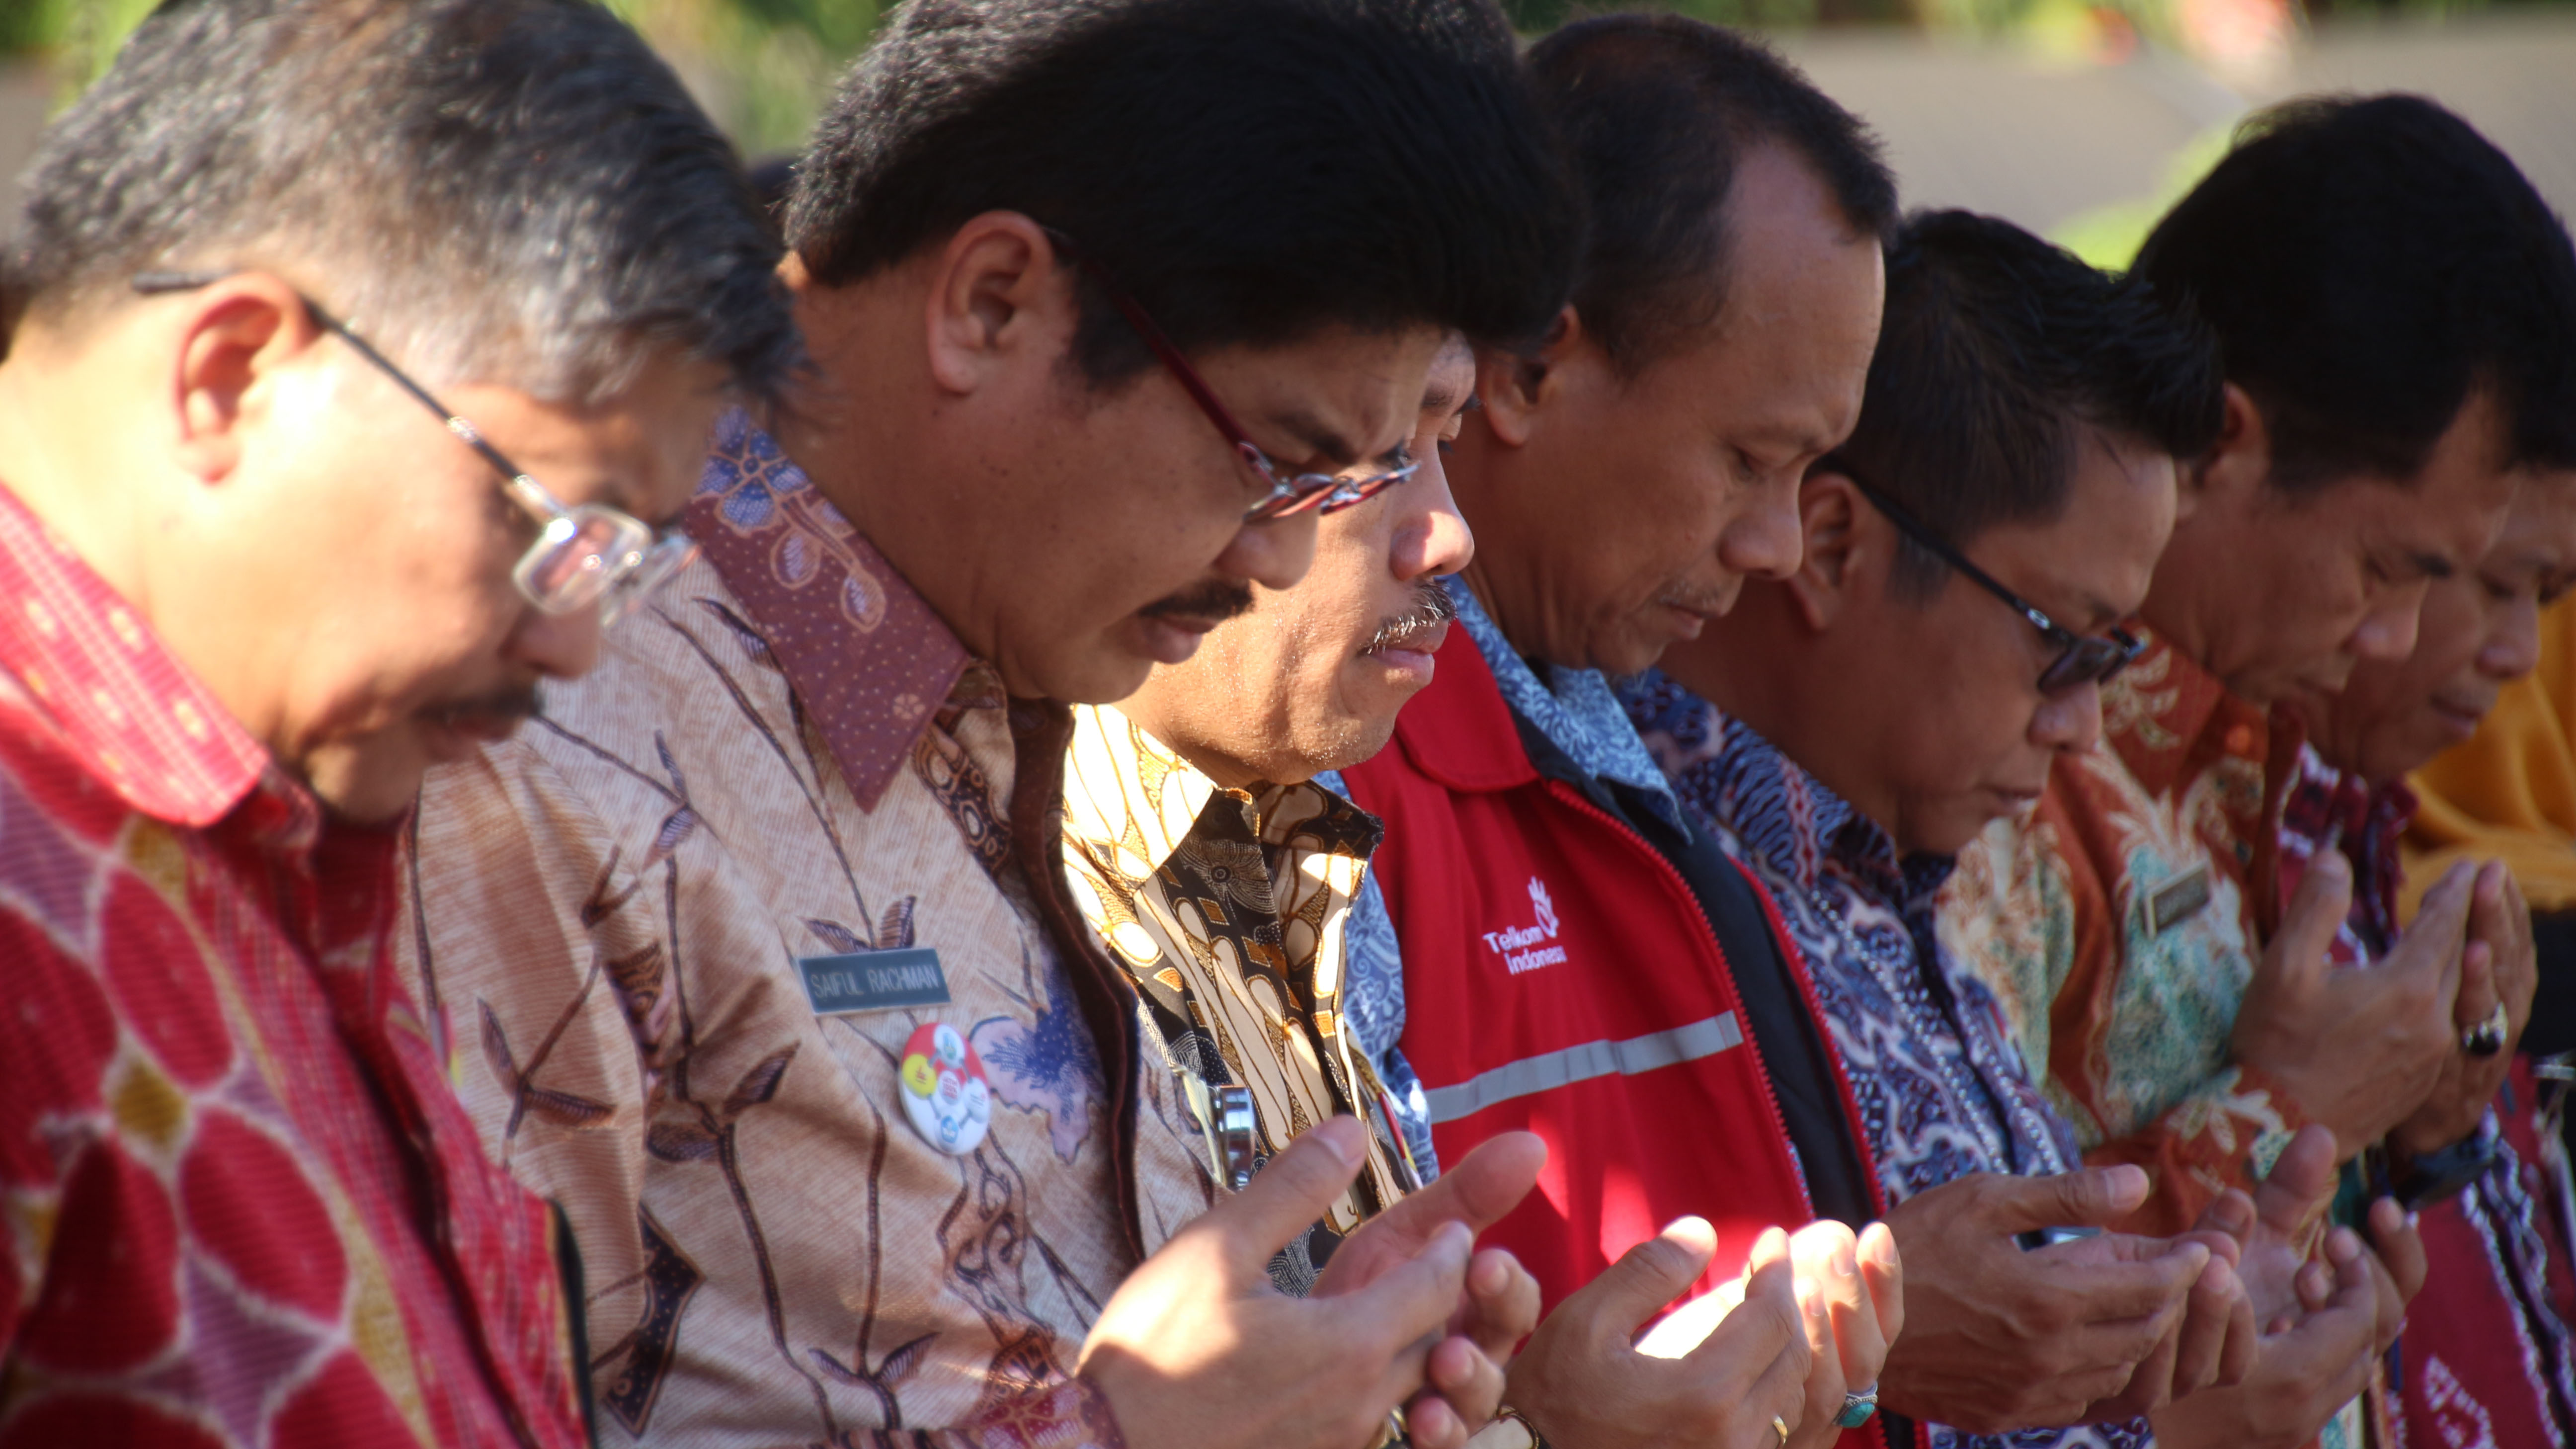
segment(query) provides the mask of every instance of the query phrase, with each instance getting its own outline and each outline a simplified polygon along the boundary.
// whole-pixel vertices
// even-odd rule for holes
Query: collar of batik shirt
[[[1066,877],[1077,906],[1154,1007],[1173,1066],[1211,1085],[1240,1084],[1252,1093],[1258,1120],[1258,1156],[1275,1154],[1304,1129],[1340,1111],[1373,1123],[1385,1108],[1376,1075],[1340,1028],[1340,998],[1346,919],[1383,829],[1376,818],[1315,783],[1236,790],[1219,786],[1112,706],[1077,706],[1065,770]],[[1326,1214],[1325,1227],[1339,1235],[1401,1196],[1405,1182],[1390,1142],[1371,1130],[1367,1172]]]
[[[1630,719],[1685,804],[1803,891],[1814,895],[1829,874],[1856,894],[1900,917],[1919,935],[1929,932],[1938,891],[1954,867],[1955,857],[1920,853],[1900,857],[1891,833],[1856,809],[1757,732],[1655,670],[1619,686]]]
[[[2398,908],[2404,874],[2400,843],[2418,808],[2417,795],[2401,780],[2378,786],[2329,765],[2311,744],[2301,746],[2297,773],[2286,789],[2281,812],[2278,897],[2285,912],[2309,861],[2323,848],[2337,848],[2352,865],[2355,887],[2350,911],[2329,952],[2338,965],[2368,965],[2393,947],[2399,935]]]
[[[0,664],[53,723],[62,746],[131,808],[144,815],[188,828],[208,827],[238,807],[272,770],[272,758],[116,592],[4,486],[0,491]],[[320,810],[301,789],[277,790],[271,812],[282,816],[261,833],[308,838],[320,828]]]
[[[1442,579],[1456,606],[1458,624],[1465,628],[1486,662],[1508,706],[1566,754],[1579,769],[1596,778],[1617,782],[1641,791],[1656,813],[1677,830],[1685,829],[1680,806],[1665,777],[1639,739],[1607,677],[1600,672],[1548,664],[1544,681],[1526,658],[1517,654],[1460,575]]]
[[[744,631],[746,646],[767,649],[780,664],[862,808],[873,811],[916,744],[976,661],[920,595],[812,484],[805,472],[738,408],[720,418],[702,479],[687,511],[687,530],[760,627],[757,637]],[[999,702],[998,682],[982,692]]]
[[[2219,678],[2142,625],[2135,630],[2145,643],[2142,652],[2125,671],[2100,687],[2103,745],[2116,754],[2137,784],[2152,796],[2167,797],[2224,759],[2244,760],[2261,769],[2276,761],[2284,778],[2305,733],[2293,716],[2259,706],[2230,693]]]

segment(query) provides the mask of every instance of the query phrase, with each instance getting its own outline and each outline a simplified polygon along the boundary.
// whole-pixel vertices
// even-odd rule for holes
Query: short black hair
[[[745,393],[772,396],[803,358],[769,236],[728,143],[635,32],[591,0],[168,0],[131,35],[111,69],[56,121],[41,141],[6,270],[29,319],[63,318],[125,296],[136,272],[267,268],[288,276],[407,365],[435,379],[502,383],[552,398],[596,398],[620,388],[649,356],[670,348],[722,366]]]
[[[1287,343],[1336,323],[1375,332],[1421,323],[1460,330],[1479,343],[1511,344],[1541,332],[1562,306],[1581,225],[1564,168],[1518,70],[1510,29],[1489,0],[911,0],[840,85],[795,180],[786,236],[816,282],[845,286],[906,260],[987,210],[1015,210],[1074,238],[1182,349]],[[1103,293],[1087,281],[1075,360],[1094,385],[1111,384],[1153,363]]]
[[[1721,315],[1726,295],[1727,201],[1744,155],[1764,144],[1785,145],[1819,176],[1855,234],[1882,239],[1897,219],[1897,188],[1870,130],[1768,46],[1743,34],[1678,15],[1617,14],[1575,21],[1538,42],[1527,57],[1542,103],[1563,137],[1585,199],[1589,228],[1572,298],[1579,317],[1622,373],[1630,376]]]
[[[2206,325],[2165,305],[2143,281],[2107,274],[2006,221],[1952,209],[1911,216],[1890,245],[1882,326],[1855,432],[1834,455],[1954,547],[1997,525],[2051,522],[2067,507],[2085,428],[2188,460],[2206,453],[2221,429],[2222,377],[2215,341]],[[1900,547],[1894,574],[1899,595],[1922,601],[1939,592],[1949,570],[1935,555],[1907,539]]]
[[[2189,302],[2219,333],[2229,378],[2262,410],[2271,446],[2270,485],[2292,493],[2311,491],[2357,475],[2411,481],[2474,390],[2489,390],[2504,411],[2511,464],[2576,467],[2576,260],[2565,229],[2510,159],[2458,116],[2417,95],[2302,99],[2253,117],[2240,132],[2237,147],[2153,229],[2135,266],[2164,296]]]

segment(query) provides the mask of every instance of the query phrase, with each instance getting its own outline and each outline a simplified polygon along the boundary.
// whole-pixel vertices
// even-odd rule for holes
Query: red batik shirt
[[[546,1208],[489,1167],[390,960],[395,833],[332,824],[125,604],[7,491],[0,488],[0,1446],[332,1446],[582,1444]]]

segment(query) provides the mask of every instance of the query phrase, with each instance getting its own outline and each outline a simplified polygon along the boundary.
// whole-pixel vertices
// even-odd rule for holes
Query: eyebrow
[[[1456,411],[1474,395],[1472,386],[1453,388],[1438,384],[1428,386],[1419,411],[1426,416],[1435,415],[1444,417]]]
[[[1320,459],[1338,466],[1346,466],[1359,461],[1359,450],[1343,435],[1311,414],[1299,409],[1271,416],[1269,420],[1274,426],[1289,434]]]
[[[2450,559],[2437,553],[2410,551],[2407,556],[2412,566],[2427,578],[2439,580],[2451,578],[2458,571]]]

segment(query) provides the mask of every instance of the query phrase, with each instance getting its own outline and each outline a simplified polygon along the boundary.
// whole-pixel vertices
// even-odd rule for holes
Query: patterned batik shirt
[[[381,1449],[402,1446],[582,1444],[565,1315],[545,1208],[485,1159],[391,958],[396,833],[332,823],[119,596],[4,490],[0,490],[0,1256],[0,1443],[205,1449]]]
[[[1939,926],[1944,947],[1995,992],[2053,1104],[2071,1121],[2092,1162],[2135,1162],[2149,1171],[2155,1194],[2126,1227],[2163,1236],[2189,1228],[2225,1188],[2252,1187],[2307,1118],[2260,1070],[2229,1061],[2230,1036],[2251,970],[2277,920],[2277,819],[2303,736],[2295,723],[2230,695],[2216,678],[2151,634],[2138,662],[2102,688],[2103,746],[2059,759],[2033,816],[1996,822],[1963,853],[1943,895]]]
[[[1738,861],[1767,887],[1805,964],[1871,1145],[1881,1192],[1891,1204],[1973,1173],[2056,1175],[2081,1163],[2071,1127],[2048,1104],[2031,1078],[1992,992],[1943,958],[1934,939],[1934,900],[1953,863],[1944,856],[1900,856],[1891,837],[1754,731],[1655,671],[1619,687],[1633,721],[1685,802]],[[2011,1446],[2015,1449],[2133,1449],[2151,1437],[2145,1420],[1977,1437],[1937,1423],[1922,1426],[1933,1446]]]
[[[1065,775],[1065,869],[1075,904],[1140,989],[1148,1021],[1182,1093],[1195,1104],[1216,1086],[1244,1086],[1255,1110],[1254,1171],[1312,1125],[1341,1112],[1371,1125],[1366,1168],[1311,1231],[1273,1260],[1272,1275],[1284,1291],[1303,1297],[1339,1239],[1418,1184],[1404,1142],[1391,1131],[1393,1105],[1370,1063],[1341,1030],[1343,931],[1355,893],[1382,832],[1376,818],[1311,783],[1225,790],[1113,707],[1078,706]],[[1210,1150],[1212,1177],[1225,1171],[1222,1146]]]
[[[418,819],[413,956],[425,984],[468,1029],[456,1067],[484,1138],[514,1173],[564,1204],[585,1250],[596,1397],[607,1440],[721,1449],[799,1444],[1108,1447],[1119,1439],[1104,1399],[1071,1372],[1091,1323],[1134,1263],[1211,1200],[1201,1146],[1161,1072],[1137,1072],[1134,996],[1063,897],[1054,822],[1070,720],[1063,708],[1014,699],[765,434],[729,416],[686,521],[705,553],[607,639],[597,672],[548,696],[548,717],[430,779]]]

